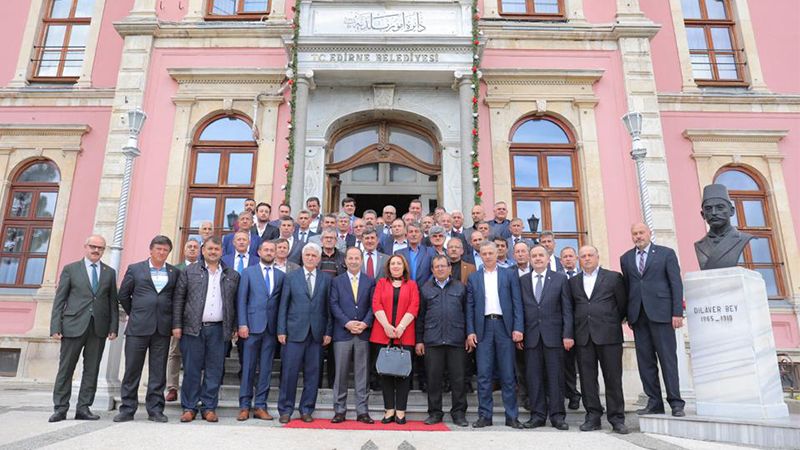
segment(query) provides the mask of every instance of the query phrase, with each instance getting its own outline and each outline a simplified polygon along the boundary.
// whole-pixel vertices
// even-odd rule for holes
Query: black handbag
[[[380,349],[378,355],[376,363],[376,369],[379,375],[393,376],[404,378],[408,377],[412,372],[411,352],[398,345],[392,345],[392,339],[390,339],[386,347]],[[393,319],[393,326],[396,326],[397,320],[397,315],[398,301],[393,301],[392,315]]]

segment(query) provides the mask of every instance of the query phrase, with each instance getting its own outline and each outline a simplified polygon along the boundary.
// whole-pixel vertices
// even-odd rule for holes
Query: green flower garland
[[[287,173],[286,184],[281,188],[284,192],[284,202],[288,204],[290,202],[293,171],[293,162],[296,149],[295,144],[295,120],[296,98],[297,87],[296,83],[298,74],[298,46],[300,26],[300,0],[295,0],[295,4],[292,8],[293,14],[293,18],[291,26],[292,30],[292,43],[290,52],[290,59],[288,63],[289,77],[287,83],[290,87],[290,99],[289,103],[290,111],[290,116],[288,123],[289,132],[287,136],[288,146],[288,150],[284,167]]]
[[[479,109],[480,87],[479,73],[480,61],[480,36],[479,23],[480,17],[477,0],[473,0],[472,11],[472,52],[473,58],[471,86],[473,90],[472,107],[472,120],[473,124],[472,133],[472,149],[471,153],[472,171],[472,179],[474,191],[474,204],[478,205],[482,203],[482,197],[483,193],[481,189],[479,169],[480,171],[479,152]]]

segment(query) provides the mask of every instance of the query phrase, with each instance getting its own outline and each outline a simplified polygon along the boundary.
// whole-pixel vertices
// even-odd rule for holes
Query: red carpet
[[[355,420],[346,420],[345,422],[336,424],[331,423],[329,419],[316,419],[310,423],[306,423],[298,419],[293,419],[287,424],[283,426],[287,428],[306,429],[354,430],[373,431],[451,431],[445,423],[441,423],[433,425],[426,425],[421,421],[409,421],[404,425],[399,425],[395,423],[383,424],[376,420],[376,423],[371,425],[362,423]]]

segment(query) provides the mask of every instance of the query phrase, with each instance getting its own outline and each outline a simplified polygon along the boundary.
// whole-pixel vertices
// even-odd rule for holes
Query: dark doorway
[[[414,195],[403,195],[349,194],[345,194],[356,200],[356,216],[361,217],[366,209],[372,209],[376,211],[377,215],[380,216],[385,205],[391,205],[395,207],[397,211],[397,217],[399,217],[407,211],[410,201],[418,197]]]

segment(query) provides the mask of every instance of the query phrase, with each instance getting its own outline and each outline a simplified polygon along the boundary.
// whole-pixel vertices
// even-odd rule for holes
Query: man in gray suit
[[[362,235],[364,267],[363,268],[364,273],[377,280],[384,276],[385,268],[385,263],[388,255],[379,252],[377,248],[379,241],[378,231],[375,228],[367,227]]]
[[[48,422],[58,422],[66,419],[71,393],[72,378],[79,356],[83,352],[83,371],[75,416],[75,420],[98,420],[99,416],[92,413],[89,408],[93,403],[97,385],[98,373],[106,338],[113,340],[117,337],[118,325],[118,306],[115,270],[100,261],[106,246],[106,241],[102,236],[92,235],[84,242],[85,257],[64,267],[61,274],[53,304],[50,331],[51,336],[61,342],[58,370],[53,393],[54,411]]]

